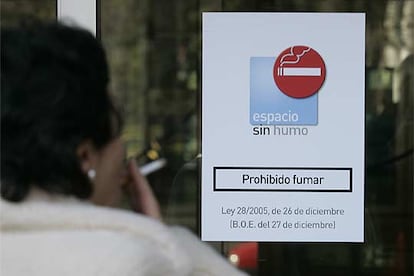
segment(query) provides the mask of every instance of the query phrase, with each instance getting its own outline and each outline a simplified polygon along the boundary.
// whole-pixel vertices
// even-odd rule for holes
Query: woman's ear
[[[91,140],[85,140],[79,144],[76,150],[76,154],[79,160],[79,161],[82,171],[86,174],[91,170],[95,170],[97,165],[98,159],[98,152],[93,144]]]

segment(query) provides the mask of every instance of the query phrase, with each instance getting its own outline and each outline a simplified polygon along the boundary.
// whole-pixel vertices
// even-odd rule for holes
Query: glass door
[[[200,197],[199,190],[199,138],[200,121],[201,11],[262,12],[366,12],[366,127],[365,242],[361,244],[337,243],[259,243],[254,241],[241,243],[217,241],[211,244],[235,265],[253,275],[412,275],[413,271],[413,104],[413,21],[413,1],[316,0],[266,1],[205,0],[197,1],[132,1],[122,2],[111,0],[101,2],[102,39],[109,52],[113,76],[113,90],[117,92],[122,105],[126,106],[127,121],[125,134],[131,156],[139,153],[148,159],[162,157],[168,161],[166,167],[148,176],[160,199],[167,222],[185,225],[198,234]]]

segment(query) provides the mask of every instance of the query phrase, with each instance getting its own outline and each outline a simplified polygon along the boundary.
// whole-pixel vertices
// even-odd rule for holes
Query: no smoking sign
[[[325,63],[319,54],[311,47],[300,45],[289,47],[279,54],[274,64],[273,71],[273,76],[276,84],[281,91],[288,96],[294,98],[304,98],[312,96],[319,91],[324,82],[326,73]]]
[[[365,15],[358,13],[236,13],[209,12],[203,13],[202,66],[202,119],[201,218],[201,238],[206,241],[312,242],[364,242],[365,120]],[[343,81],[343,73],[347,73],[347,81]],[[351,139],[343,133],[352,133]],[[277,30],[274,26],[284,26]]]

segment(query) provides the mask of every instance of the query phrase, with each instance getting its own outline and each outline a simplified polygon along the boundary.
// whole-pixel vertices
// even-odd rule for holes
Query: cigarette
[[[157,160],[156,160],[146,164],[139,167],[140,172],[145,176],[150,174],[162,168],[167,164],[166,159],[162,158]]]
[[[278,67],[278,75],[281,76],[321,76],[321,68],[313,67]]]

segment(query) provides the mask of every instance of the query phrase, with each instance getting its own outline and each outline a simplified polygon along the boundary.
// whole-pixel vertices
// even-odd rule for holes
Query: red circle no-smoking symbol
[[[299,46],[293,46],[280,53],[275,62],[273,69],[273,77],[278,88],[286,95],[295,98],[305,98],[314,95],[320,89],[324,82],[326,73],[326,70],[324,62],[320,55],[313,49],[307,46],[297,45]]]

